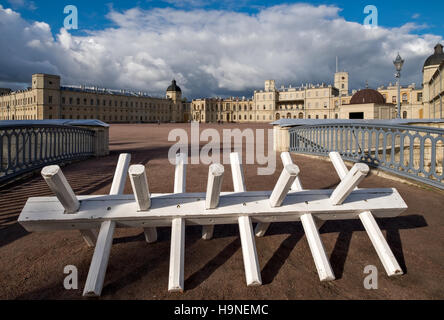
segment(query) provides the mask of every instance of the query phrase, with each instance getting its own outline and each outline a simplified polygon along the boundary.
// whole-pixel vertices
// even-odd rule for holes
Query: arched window
[[[287,113],[287,118],[289,119],[293,118],[291,116],[291,113]]]
[[[335,114],[335,119],[338,119],[338,114]]]
[[[403,111],[403,119],[407,119],[407,111]]]
[[[276,120],[279,120],[280,118],[280,114],[278,113],[276,113]]]
[[[299,119],[303,119],[303,113],[301,113],[303,112],[299,113]]]

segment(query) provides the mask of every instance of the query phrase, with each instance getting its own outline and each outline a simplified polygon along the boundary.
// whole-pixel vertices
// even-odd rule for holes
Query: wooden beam
[[[146,211],[150,208],[151,204],[151,200],[145,167],[144,165],[132,165],[129,169],[129,173],[130,179],[138,210],[141,212]],[[157,241],[157,232],[156,228],[150,227],[144,229],[144,233],[146,242],[153,243]]]
[[[102,290],[112,244],[116,222],[107,219],[101,223],[97,238],[94,242],[96,243],[85,286],[83,296],[100,296]],[[126,180],[128,167],[131,159],[131,154],[120,154],[110,192],[110,196],[116,196],[122,194],[123,192]],[[94,234],[95,231],[91,228],[89,233]],[[88,242],[87,238],[84,239]]]
[[[224,167],[220,164],[212,164],[209,168],[209,172],[208,179],[205,206],[206,209],[209,210],[217,208],[219,201],[224,172]],[[212,239],[214,230],[214,225],[207,225],[203,226],[202,235],[202,239],[207,240]]]
[[[383,265],[386,271],[388,276],[394,276],[404,274],[394,255],[383,235],[380,229],[371,212],[367,211],[359,215],[360,219],[363,224],[368,235]]]
[[[336,188],[333,192],[330,199],[333,205],[339,205],[343,203],[350,194],[359,184],[367,175],[369,173],[369,169],[368,165],[360,163],[356,163]]]
[[[312,254],[318,273],[318,275],[321,281],[330,281],[335,279],[335,277],[328,258],[314,218],[310,212],[301,216],[300,219],[306,235],[310,250]],[[289,152],[284,152],[280,154],[284,165],[291,164],[293,163],[290,156]],[[302,184],[301,184],[298,176],[292,186],[292,191],[303,191]]]
[[[185,247],[185,220],[182,218],[176,218],[172,220],[171,237],[170,262],[169,269],[169,276],[168,291],[173,292],[180,291],[178,292],[183,292],[184,288],[184,269]],[[178,154],[176,157],[174,192],[176,194],[185,193],[186,172],[185,154]]]
[[[300,217],[309,245],[318,273],[318,275],[321,281],[330,281],[335,279],[335,277],[328,258],[326,254],[324,246],[321,239],[314,219],[312,214],[305,214]]]
[[[281,159],[285,168],[286,165],[293,164],[293,162],[292,160],[289,152],[282,152],[281,155]],[[291,186],[291,191],[299,191],[303,190],[299,175],[297,176],[294,182]]]
[[[131,159],[131,155],[129,154],[120,154],[114,176],[109,195],[112,195],[123,194],[124,189],[127,175],[128,169]]]
[[[206,199],[206,209],[214,209],[218,206],[223,178],[224,172],[224,167],[220,164],[214,164],[210,166],[209,171],[207,188]]]
[[[359,218],[363,224],[366,231],[386,271],[389,276],[402,275],[403,272],[392,251],[384,237],[371,211],[365,211],[359,214]],[[340,179],[344,179],[347,176],[348,170],[343,160],[338,152],[331,152],[329,155],[331,160]]]
[[[100,223],[107,220],[116,221],[118,227],[171,226],[172,219],[180,217],[187,220],[187,225],[209,225],[233,223],[237,224],[237,218],[241,215],[247,215],[251,217],[253,222],[272,222],[299,221],[300,216],[309,212],[316,218],[320,220],[335,220],[358,219],[359,214],[365,211],[371,211],[375,217],[395,217],[405,211],[407,206],[395,188],[385,189],[360,189],[352,192],[344,204],[336,206],[332,205],[330,198],[332,190],[305,190],[301,192],[293,192],[288,194],[284,206],[271,208],[269,203],[270,191],[258,191],[241,193],[227,192],[221,193],[220,204],[215,210],[205,210],[205,193],[165,194],[151,194],[151,207],[149,211],[143,212],[137,211],[134,195],[107,195],[77,196],[82,203],[81,208],[76,214],[63,214],[64,210],[57,198],[51,197],[29,198],[19,217],[19,222],[27,231],[74,230],[90,229],[100,227]]]
[[[342,158],[338,152],[331,152],[330,151],[329,156],[338,175],[341,180],[345,178],[348,172],[349,171],[344,162],[342,159]]]
[[[234,192],[246,192],[246,188],[244,179],[244,175],[240,157],[239,153],[231,153],[230,156],[230,160],[232,176],[233,182]]]
[[[77,198],[68,182],[65,177],[61,169],[58,165],[53,165],[51,166],[47,166],[42,169],[41,174],[46,182],[48,186],[51,190],[56,196],[64,208],[66,214],[72,214],[77,212],[80,206],[80,203]]]
[[[169,278],[168,291],[173,292],[183,292],[184,288],[184,267],[183,269],[184,263],[185,239],[185,220],[181,218],[176,218],[172,220],[171,240],[170,261]]]
[[[260,268],[257,253],[251,218],[247,216],[242,216],[238,218],[239,230],[240,234],[243,257],[247,286],[254,286],[262,284]],[[246,192],[246,188],[244,178],[241,161],[239,153],[231,153],[230,156],[231,169],[232,173],[234,192]]]
[[[242,216],[238,218],[239,231],[240,233],[242,251],[247,285],[250,286],[257,286],[262,284],[260,268],[258,259],[257,252],[254,235],[251,218],[247,216]]]
[[[132,187],[135,198],[137,205],[138,211],[148,211],[151,205],[151,202],[147,177],[145,167],[144,165],[132,165],[129,169],[129,174]]]
[[[115,227],[115,221],[109,221],[102,222],[95,248],[93,257],[90,266],[83,294],[85,296],[100,296],[102,290],[107,267],[111,248],[112,244],[114,231]]]
[[[295,180],[299,173],[299,167],[293,164],[290,164],[285,166],[276,184],[270,197],[270,207],[280,207],[282,203],[287,195],[289,191],[291,186]]]
[[[186,155],[182,153],[176,155],[175,179],[174,182],[174,193],[185,193],[186,185]]]
[[[65,213],[70,214],[77,212],[80,207],[80,203],[74,193],[71,187],[64,176],[62,171],[59,166],[56,165],[52,166],[48,166],[43,168],[41,173],[44,179],[47,183],[49,187],[56,195],[62,205],[65,209]],[[98,230],[80,230],[80,232],[87,245],[90,247],[94,246],[96,242],[98,234]]]
[[[255,231],[255,235],[258,237],[263,237],[268,229],[270,225],[270,223],[258,223],[256,226]],[[287,165],[293,164],[291,157],[289,152],[282,152],[281,154],[281,158],[284,167]],[[291,191],[302,191],[303,189],[300,180],[299,176],[297,176],[290,188]]]

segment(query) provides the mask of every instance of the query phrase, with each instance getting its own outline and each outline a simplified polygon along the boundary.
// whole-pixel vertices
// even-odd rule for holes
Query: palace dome
[[[385,100],[381,93],[375,90],[371,89],[364,89],[355,93],[352,97],[350,101],[350,104],[366,104],[370,103],[381,104],[385,104]]]
[[[443,60],[444,62],[444,57],[443,46],[439,43],[434,47],[435,51],[433,55],[429,56],[426,60],[424,64],[424,67],[435,65],[439,65]]]
[[[172,84],[167,88],[167,91],[181,92],[181,88],[178,86],[177,87],[176,80],[172,80]]]

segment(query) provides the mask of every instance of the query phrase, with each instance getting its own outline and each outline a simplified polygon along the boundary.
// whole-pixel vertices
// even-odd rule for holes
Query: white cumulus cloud
[[[0,83],[4,85],[29,82],[31,73],[40,72],[61,74],[63,83],[95,85],[111,88],[129,88],[161,95],[174,77],[188,98],[201,96],[251,95],[254,89],[262,88],[265,79],[275,79],[279,85],[297,85],[308,82],[321,82],[332,83],[336,56],[340,57],[341,67],[350,73],[351,87],[363,87],[367,80],[371,87],[394,81],[392,61],[399,51],[406,61],[402,75],[404,84],[415,82],[420,86],[423,61],[433,52],[434,45],[441,40],[440,36],[430,34],[418,35],[413,33],[419,26],[411,23],[391,29],[381,27],[370,29],[358,23],[346,21],[340,14],[340,8],[333,6],[301,4],[275,6],[262,9],[255,15],[230,11],[193,9],[186,11],[172,8],[145,10],[135,8],[125,11],[111,10],[107,16],[115,25],[111,28],[89,31],[82,36],[74,36],[64,29],[59,30],[54,37],[46,22],[34,22],[25,20],[13,10],[0,7],[0,47],[5,49],[0,58]]]

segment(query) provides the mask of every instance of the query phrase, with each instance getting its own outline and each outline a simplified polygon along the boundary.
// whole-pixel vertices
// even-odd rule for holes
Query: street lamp
[[[402,67],[404,63],[404,61],[401,57],[399,53],[398,54],[396,58],[393,62],[395,66],[395,68],[397,72],[395,73],[395,77],[397,80],[397,117],[400,118],[401,118],[400,101],[400,79]]]

